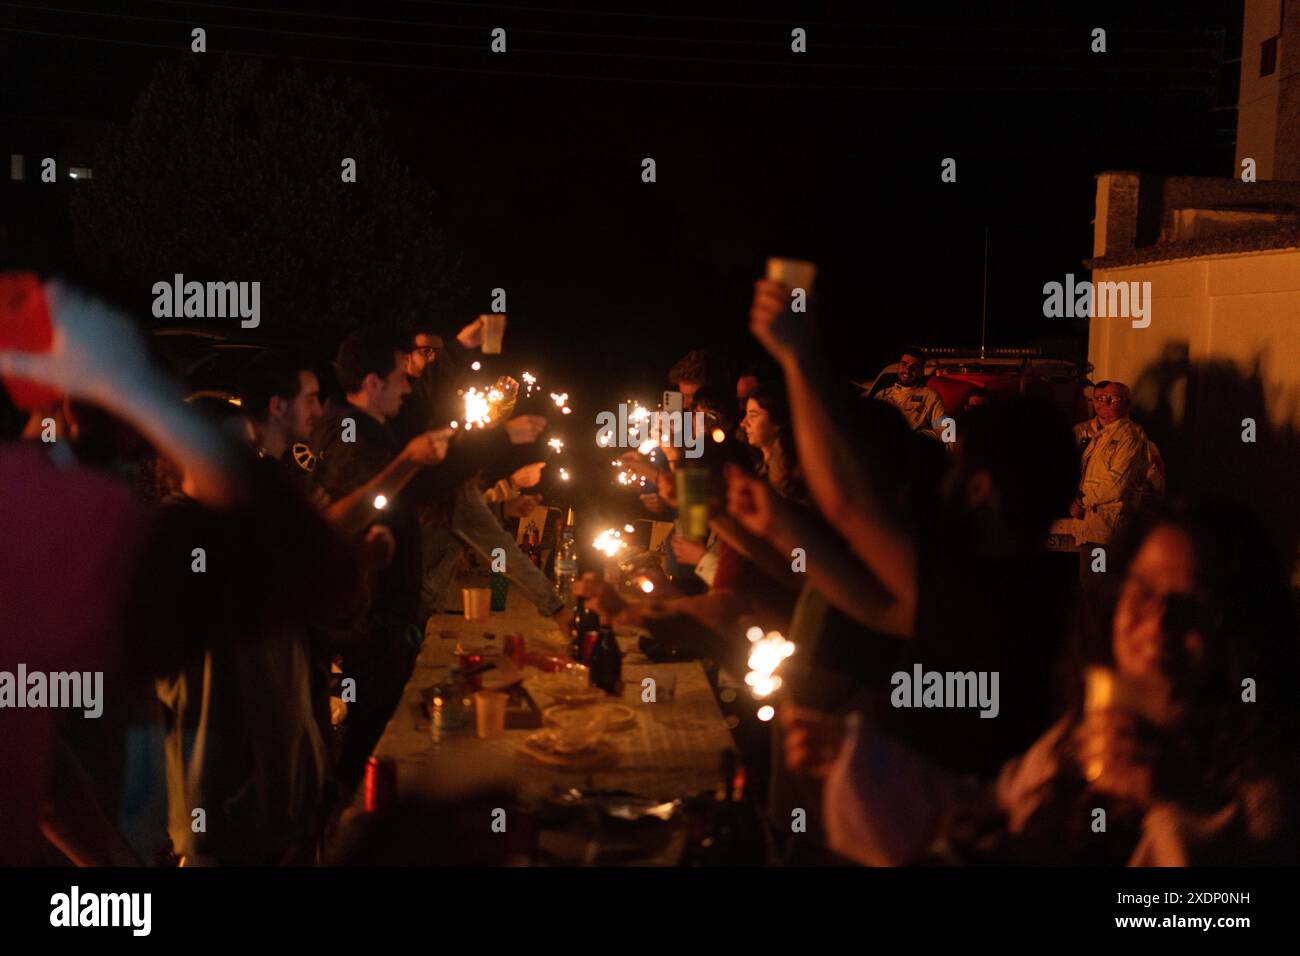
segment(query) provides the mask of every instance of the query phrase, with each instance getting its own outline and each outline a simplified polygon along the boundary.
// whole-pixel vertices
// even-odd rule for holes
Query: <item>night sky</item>
[[[1094,175],[1109,168],[1225,177],[1232,169],[1236,99],[1241,3],[1033,5],[1025,16],[993,5],[838,5],[691,4],[679,16],[633,0],[625,8],[555,0],[556,8],[381,0],[358,6],[156,2],[62,5],[0,4],[0,63],[6,127],[56,119],[94,141],[106,124],[121,123],[158,60],[187,55],[190,27],[205,26],[209,48],[360,80],[390,118],[391,147],[439,195],[445,224],[464,253],[464,294],[482,310],[496,285],[510,291],[508,350],[599,409],[617,392],[653,398],[671,361],[693,345],[716,346],[738,361],[753,351],[745,329],[751,284],[772,254],[816,259],[834,360],[845,376],[871,377],[900,344],[959,345],[979,342],[984,231],[990,230],[988,285],[989,345],[1042,344],[1054,353],[1083,358],[1083,323],[1042,318],[1042,284],[1075,272],[1091,253]],[[791,54],[789,36],[794,25],[808,29],[809,54]],[[489,30],[507,28],[509,54],[488,53]],[[1108,53],[1090,53],[1090,30],[1107,28]],[[940,183],[940,161],[958,160],[958,183]],[[658,182],[641,183],[639,162],[656,159]]]

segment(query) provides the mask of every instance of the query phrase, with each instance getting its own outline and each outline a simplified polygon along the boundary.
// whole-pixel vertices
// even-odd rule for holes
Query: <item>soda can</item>
[[[364,800],[365,810],[372,813],[381,813],[387,811],[395,804],[397,795],[397,764],[392,758],[384,758],[373,755],[368,758],[364,780]]]

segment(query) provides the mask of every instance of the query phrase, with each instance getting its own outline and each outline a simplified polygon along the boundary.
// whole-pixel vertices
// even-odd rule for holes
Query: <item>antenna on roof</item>
[[[981,326],[981,337],[980,356],[983,360],[986,356],[987,299],[988,261],[989,237],[989,229],[986,224],[984,240],[984,259],[982,305]]]

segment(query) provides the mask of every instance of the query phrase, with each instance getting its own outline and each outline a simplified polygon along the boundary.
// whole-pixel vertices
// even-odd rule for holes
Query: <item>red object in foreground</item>
[[[0,349],[36,352],[49,351],[53,341],[52,328],[49,310],[40,281],[33,273],[11,273],[0,275]],[[29,412],[48,406],[60,400],[61,394],[56,390],[19,378],[6,378],[5,383],[15,405]]]
[[[386,812],[396,803],[397,791],[397,764],[392,758],[384,758],[372,755],[367,762],[364,781],[364,803],[366,811],[374,813]]]
[[[505,635],[504,642],[504,653],[521,670],[527,663],[527,651],[524,636],[517,634]]]

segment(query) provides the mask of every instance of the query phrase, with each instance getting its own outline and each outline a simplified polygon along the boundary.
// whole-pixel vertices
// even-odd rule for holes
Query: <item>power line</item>
[[[343,65],[472,74],[504,78],[515,77],[602,82],[613,82],[762,90],[848,92],[859,92],[872,94],[938,92],[949,93],[1026,92],[1063,93],[1078,92],[1095,93],[1114,92],[1100,87],[1028,87],[1022,84],[1011,86],[967,86],[960,88],[949,86],[908,87],[791,84],[787,83],[759,83],[718,80],[688,80],[659,77],[631,77],[608,75],[559,74],[536,71],[504,70],[435,64],[346,59],[279,52],[274,53],[223,48],[224,53],[268,59],[287,59]],[[184,45],[174,45],[1,26],[0,31],[45,37],[151,48],[182,52],[189,48]],[[1125,93],[1204,93],[1202,86],[1188,87],[1124,88]],[[895,67],[882,68],[895,73]],[[1015,67],[997,67],[1008,71]]]
[[[799,59],[761,60],[641,53],[525,48],[518,53],[548,56],[627,60],[703,63],[724,66],[736,65],[777,67],[797,71],[828,70],[933,72],[937,68],[930,64],[896,64],[844,63]],[[332,34],[264,27],[241,26],[224,23],[209,23],[205,29],[261,33],[298,38],[364,42],[395,46],[450,50],[481,53],[483,46]],[[61,8],[62,12],[103,18],[172,24],[194,27],[193,21],[69,8]],[[948,64],[944,67],[952,72],[1006,71],[1026,68],[1017,64]],[[1105,67],[1103,74],[1150,72],[1158,68],[1150,66],[1110,66]],[[1066,72],[1080,68],[1068,63],[1034,64],[1034,70]],[[31,10],[48,10],[34,5],[0,1],[0,7]],[[876,48],[893,52],[893,48]]]

